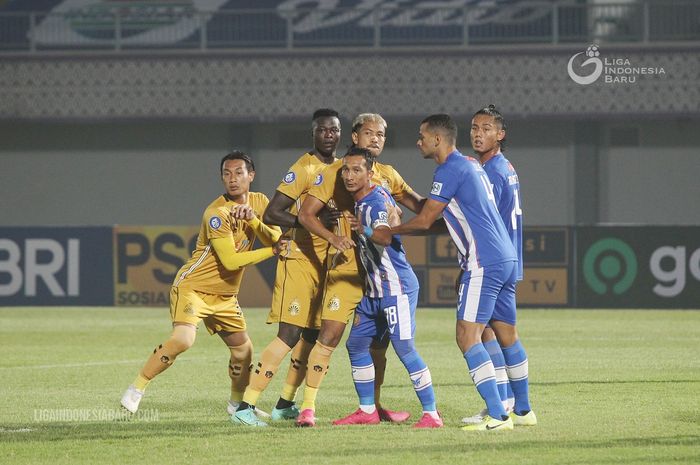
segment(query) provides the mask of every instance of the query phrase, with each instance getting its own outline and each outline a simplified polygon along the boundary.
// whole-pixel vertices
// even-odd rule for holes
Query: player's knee
[[[346,347],[351,358],[357,355],[362,354],[368,352],[369,346],[369,338],[363,337],[354,337],[351,335],[346,342]]]
[[[179,354],[189,349],[194,343],[196,336],[196,328],[186,325],[178,325],[174,327],[170,338],[167,342],[170,348],[178,354]]]
[[[417,358],[417,353],[415,349],[415,345],[413,339],[408,340],[402,340],[392,341],[393,346],[396,353],[399,358],[404,364],[409,363],[413,361]]]
[[[243,344],[236,346],[229,346],[231,354],[231,358],[233,361],[244,362],[248,362],[252,359],[253,347],[251,340],[247,339]]]
[[[301,334],[301,338],[305,340],[307,343],[311,344],[315,344],[315,343],[318,338],[320,330],[316,329],[304,328]]]
[[[302,333],[302,328],[294,325],[284,323],[280,323],[277,335],[278,338],[283,341],[286,345],[290,347],[294,347],[298,342]]]

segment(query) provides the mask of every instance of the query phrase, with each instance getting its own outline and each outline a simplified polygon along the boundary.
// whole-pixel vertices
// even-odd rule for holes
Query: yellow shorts
[[[203,320],[207,330],[211,335],[222,331],[234,333],[246,331],[246,323],[236,295],[227,296],[207,294],[190,289],[185,289],[173,286],[170,292],[170,312],[173,323],[187,323],[197,326]]]
[[[341,322],[347,324],[353,316],[353,313],[362,298],[364,289],[364,279],[360,274],[356,268],[337,268],[328,271],[326,275],[325,286],[323,296],[323,305],[321,317],[324,320],[331,320]]]
[[[280,258],[277,265],[275,282],[271,307],[267,323],[277,323],[282,322],[305,328],[319,328],[321,320],[322,286],[324,275],[322,267],[313,264],[306,260],[301,260]]]

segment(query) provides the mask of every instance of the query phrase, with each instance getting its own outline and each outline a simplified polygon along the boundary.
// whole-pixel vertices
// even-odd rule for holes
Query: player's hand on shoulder
[[[327,228],[334,228],[337,224],[337,220],[342,216],[342,212],[335,208],[330,207],[327,205],[320,210],[318,217],[322,224]]]
[[[347,211],[344,215],[344,216],[353,231],[359,234],[363,233],[363,227],[360,219],[354,215],[348,212]]]
[[[355,247],[355,243],[349,238],[345,236],[334,235],[329,241],[333,247],[342,252],[351,249]]]
[[[231,215],[233,219],[249,221],[253,220],[256,216],[255,212],[252,207],[246,204],[241,204],[231,207]]]

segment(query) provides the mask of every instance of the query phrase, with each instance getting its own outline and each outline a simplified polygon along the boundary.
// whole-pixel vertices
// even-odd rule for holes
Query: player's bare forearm
[[[406,235],[418,235],[428,233],[435,222],[440,218],[443,211],[447,204],[431,199],[427,199],[424,204],[420,212],[413,218],[407,222],[400,225],[393,229],[393,234]]]
[[[426,199],[414,191],[414,192],[409,193],[402,196],[397,200],[400,204],[404,206],[413,212],[416,213],[420,212],[422,208],[425,203]]]
[[[298,219],[302,226],[308,231],[330,242],[335,235],[332,231],[328,230],[318,218],[318,214],[324,206],[324,203],[320,200],[312,196],[307,196],[299,210]]]
[[[285,228],[294,228],[300,226],[296,215],[294,215],[287,211],[275,212],[270,212],[266,211],[263,217],[264,224],[279,226]]]
[[[381,228],[374,229],[372,234],[370,240],[375,243],[382,246],[387,246],[391,244],[393,237],[393,229],[385,227],[379,227]]]
[[[263,215],[263,222],[268,225],[274,225],[286,228],[300,227],[296,216],[292,214],[287,210],[294,204],[296,200],[278,191],[277,191],[267,207]]]

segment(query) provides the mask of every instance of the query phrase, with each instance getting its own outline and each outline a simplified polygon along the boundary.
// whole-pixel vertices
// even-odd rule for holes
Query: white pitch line
[[[59,364],[37,365],[29,365],[9,367],[0,367],[0,371],[7,370],[36,369],[74,368],[80,368],[94,366],[101,366],[123,364],[132,364],[143,363],[145,359],[138,359],[134,360],[104,361],[87,362],[77,363]],[[180,360],[196,361],[209,360],[215,360],[212,358],[188,358]]]

